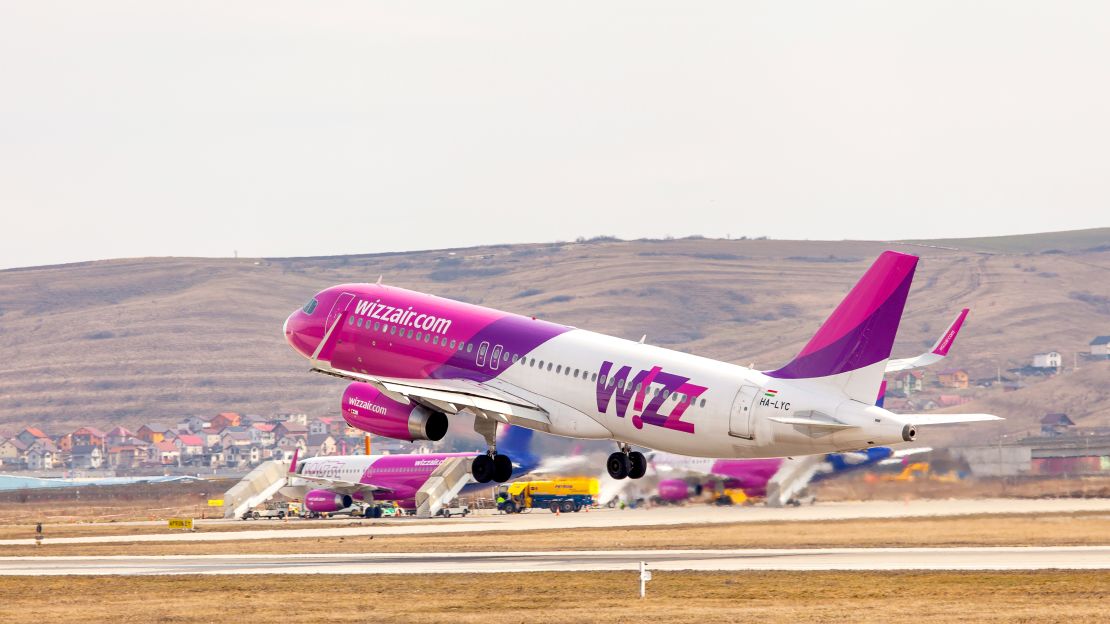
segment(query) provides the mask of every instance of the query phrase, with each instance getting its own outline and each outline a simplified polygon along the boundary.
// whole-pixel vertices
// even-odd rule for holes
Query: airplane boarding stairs
[[[810,455],[785,459],[780,468],[768,482],[766,488],[765,504],[770,507],[781,507],[799,500],[817,471],[818,467],[824,456],[820,455]]]
[[[274,496],[280,489],[286,485],[286,478],[289,468],[289,463],[275,460],[269,460],[261,464],[249,473],[238,483],[224,494],[224,518],[229,519],[239,518],[247,511],[265,502]]]
[[[418,518],[428,518],[432,517],[457,496],[460,491],[470,480],[470,469],[471,457],[452,457],[441,463],[417,492],[415,498]]]

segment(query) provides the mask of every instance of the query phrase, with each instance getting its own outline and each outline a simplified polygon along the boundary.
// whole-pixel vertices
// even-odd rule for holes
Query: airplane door
[[[482,342],[479,347],[476,356],[476,364],[479,366],[484,366],[488,349],[489,349],[489,342]]]
[[[347,310],[354,298],[354,294],[343,292],[336,300],[328,316],[325,328],[325,331],[333,325],[343,311]]]
[[[493,349],[491,354],[490,367],[495,370],[499,368],[500,362],[501,357],[503,348],[502,345],[498,344]]]
[[[751,430],[752,414],[754,407],[754,402],[758,392],[758,387],[750,385],[743,385],[735,397],[730,416],[730,426],[729,433],[733,436],[752,440],[753,435]]]

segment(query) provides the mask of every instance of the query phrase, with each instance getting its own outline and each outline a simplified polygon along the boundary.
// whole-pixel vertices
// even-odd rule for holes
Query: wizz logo
[[[681,420],[683,413],[707,388],[688,383],[690,378],[665,372],[658,365],[648,370],[640,370],[633,376],[631,366],[624,366],[612,373],[613,363],[605,360],[599,370],[596,393],[597,406],[600,413],[606,413],[615,396],[615,414],[623,419],[629,412],[630,403],[632,407],[632,423],[639,430],[646,424],[691,433],[695,432],[695,424]],[[659,413],[669,398],[676,393],[686,395],[686,400],[674,400],[670,413],[666,415]],[[661,387],[659,392],[650,391],[653,383]]]

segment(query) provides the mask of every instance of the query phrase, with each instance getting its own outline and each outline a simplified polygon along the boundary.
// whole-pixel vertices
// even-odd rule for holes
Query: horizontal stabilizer
[[[951,347],[969,311],[966,307],[956,317],[941,336],[928,351],[915,357],[891,360],[887,362],[885,370],[886,373],[908,370],[931,365],[941,361],[946,358]]]
[[[783,424],[807,426],[830,429],[843,429],[854,428],[857,426],[843,423],[801,418],[779,417],[771,417],[767,419],[769,420]]]
[[[897,416],[901,420],[920,426],[989,421],[998,421],[1006,419],[994,415],[986,414],[938,414],[934,413],[908,414],[899,413]]]

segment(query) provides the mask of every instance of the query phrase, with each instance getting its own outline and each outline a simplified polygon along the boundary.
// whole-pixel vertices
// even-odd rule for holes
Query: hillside
[[[1027,363],[1032,353],[1048,350],[1064,352],[1069,363],[1094,335],[1110,333],[1110,251],[1090,251],[1085,237],[1077,250],[1034,254],[994,254],[907,243],[738,240],[597,241],[580,243],[506,246],[359,256],[279,259],[202,259],[172,258],[120,260],[1,271],[0,285],[0,431],[38,422],[51,432],[82,424],[137,424],[225,410],[264,414],[279,412],[336,413],[343,381],[308,373],[306,363],[283,343],[281,321],[316,291],[339,282],[376,280],[380,274],[389,283],[635,339],[646,333],[649,342],[747,365],[770,368],[790,359],[879,252],[890,247],[922,256],[894,355],[913,355],[927,346],[962,305],[973,308],[951,362],[982,376]],[[1083,420],[1108,424],[1106,369],[1089,368],[1074,379],[1098,408]],[[1051,400],[1027,389],[1020,407],[984,396],[982,409],[1054,411]]]

